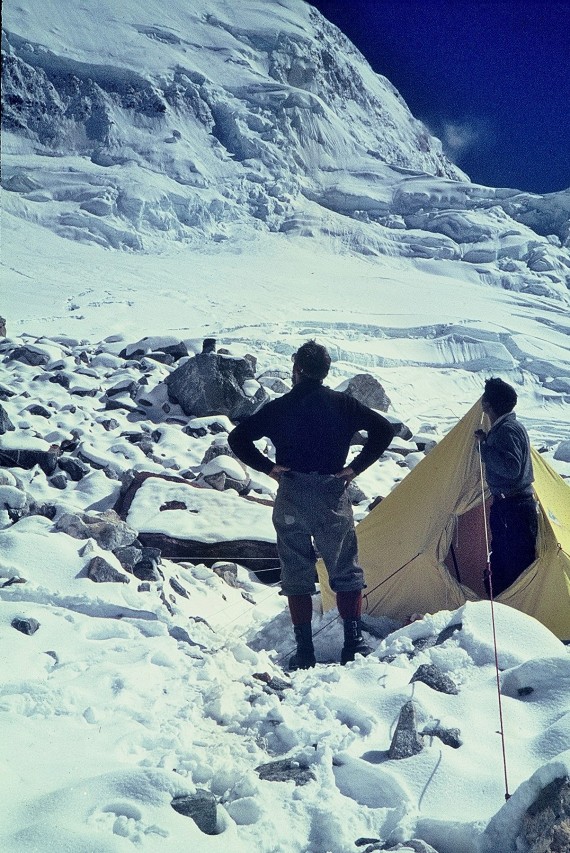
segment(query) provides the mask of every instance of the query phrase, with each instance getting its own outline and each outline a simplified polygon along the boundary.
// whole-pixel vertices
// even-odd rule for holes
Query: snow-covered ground
[[[226,455],[204,463],[211,445],[222,442],[230,420],[190,418],[166,399],[164,381],[175,366],[152,358],[124,359],[146,335],[148,351],[182,340],[193,355],[207,336],[235,356],[255,355],[257,377],[276,371],[287,383],[291,356],[301,342],[314,337],[332,352],[331,388],[363,372],[380,381],[391,402],[388,412],[418,435],[438,440],[479,398],[486,377],[499,374],[518,389],[518,412],[534,443],[563,477],[570,476],[566,442],[570,437],[568,192],[543,197],[474,185],[449,162],[397,94],[324,19],[297,0],[228,4],[219,0],[162,4],[85,4],[25,0],[3,4],[7,34],[2,177],[2,313],[8,337],[0,343],[0,400],[14,428],[0,435],[0,451],[62,448],[85,467],[78,478],[18,467],[0,467],[0,771],[5,782],[0,807],[1,852],[250,851],[265,853],[340,853],[420,838],[440,853],[523,852],[523,814],[544,786],[570,772],[570,657],[564,644],[531,618],[499,604],[496,611],[506,768],[503,759],[489,602],[474,603],[403,626],[375,620],[374,655],[342,667],[336,664],[343,638],[336,612],[314,614],[318,666],[309,672],[284,673],[293,642],[283,597],[241,565],[234,570],[162,559],[153,581],[139,581],[95,537],[73,538],[65,514],[102,516],[116,504],[122,481],[134,471],[196,479],[220,470],[242,476]],[[140,490],[127,519],[136,530],[188,535],[205,544],[246,539],[272,543],[271,509],[274,481],[252,471],[252,502],[234,490],[192,489],[192,506],[175,483]],[[373,498],[387,494],[423,454],[401,439],[356,481],[366,495],[354,512],[361,519]],[[387,755],[401,709],[409,699],[415,703],[418,729],[426,732],[422,752],[399,761]],[[215,835],[172,808],[172,799],[202,791],[215,797]],[[446,695],[410,679],[421,664],[435,664],[459,689]],[[290,760],[308,783],[263,780],[256,768],[275,760]],[[124,582],[93,584],[86,568],[96,556],[106,561]],[[38,620],[39,630],[28,636],[11,626],[18,617]],[[13,356],[19,346],[39,356],[35,366]],[[443,643],[435,642],[445,627],[462,624]]]

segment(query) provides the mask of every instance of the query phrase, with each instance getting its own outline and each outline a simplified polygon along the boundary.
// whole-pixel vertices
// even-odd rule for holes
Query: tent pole
[[[501,742],[505,789],[505,800],[510,799],[508,780],[506,752],[500,683],[496,630],[494,608],[494,603],[492,583],[492,573],[490,557],[489,536],[487,523],[487,519],[485,499],[485,488],[482,459],[479,452],[479,458],[481,489],[485,537],[486,549],[486,569],[484,575],[488,581],[493,639],[495,670],[497,689]]]

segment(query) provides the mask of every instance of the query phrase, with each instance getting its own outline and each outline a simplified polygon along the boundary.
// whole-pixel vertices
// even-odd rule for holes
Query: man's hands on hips
[[[347,466],[333,476],[345,480],[346,486],[357,476],[353,469],[349,466]],[[275,464],[269,474],[270,477],[278,482],[282,474],[292,470],[288,467]]]
[[[269,474],[270,477],[278,482],[279,482],[281,475],[286,472],[291,471],[288,467],[275,464]]]

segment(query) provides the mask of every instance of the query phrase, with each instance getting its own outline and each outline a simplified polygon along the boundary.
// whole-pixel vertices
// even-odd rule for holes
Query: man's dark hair
[[[499,417],[512,411],[517,403],[517,393],[513,387],[499,378],[491,378],[486,380],[484,393],[482,399],[490,405],[495,413]]]
[[[329,372],[331,361],[330,355],[324,346],[319,344],[314,340],[309,340],[300,347],[293,357],[294,365],[302,377],[309,379],[323,380]]]

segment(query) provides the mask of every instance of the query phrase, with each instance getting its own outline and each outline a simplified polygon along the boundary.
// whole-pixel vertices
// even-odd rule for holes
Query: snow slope
[[[206,335],[236,355],[255,354],[258,378],[274,370],[287,381],[292,352],[311,336],[330,348],[332,388],[365,371],[380,380],[392,402],[389,413],[405,421],[413,434],[438,440],[480,395],[486,376],[499,375],[516,385],[519,413],[534,443],[565,478],[570,474],[564,442],[570,437],[569,192],[543,196],[475,185],[447,159],[387,80],[375,75],[348,40],[302,0],[131,3],[12,0],[3,4],[2,300],[8,338],[0,345],[0,393],[15,429],[0,436],[0,449],[76,441],[90,471],[80,480],[54,481],[40,469],[0,468],[1,775],[8,780],[0,806],[1,851],[248,851],[264,853],[338,853],[390,844],[419,839],[441,853],[506,853],[524,850],[523,814],[544,786],[570,772],[570,661],[566,647],[535,621],[503,606],[496,607],[509,799],[505,797],[489,604],[485,601],[399,627],[379,618],[373,628],[374,655],[343,668],[335,664],[343,636],[335,612],[322,616],[315,598],[318,668],[289,677],[282,671],[292,647],[284,599],[241,566],[231,584],[204,566],[162,560],[160,581],[92,584],[85,567],[95,555],[122,566],[93,540],[75,540],[57,525],[64,513],[103,512],[115,504],[122,476],[134,470],[199,475],[214,435],[187,436],[181,411],[164,416],[161,384],[171,368],[148,357],[140,364],[118,357],[147,334],[156,342],[182,340],[195,353]],[[270,507],[246,502],[236,491],[196,490],[191,533],[207,544],[212,537],[271,539]],[[422,456],[413,441],[397,444],[357,480],[366,497],[354,510],[362,518],[372,498],[387,493]],[[420,730],[460,730],[460,747],[426,733],[422,753],[397,761],[387,755],[400,710],[409,699],[415,701]],[[203,789],[217,802],[216,834],[208,835],[171,807],[172,798]],[[306,766],[314,778],[305,785],[261,780],[256,767],[279,758]],[[136,402],[108,412],[106,392],[141,380],[149,417],[132,416]],[[443,695],[411,679],[420,664],[435,664],[458,684],[458,695]],[[138,527],[165,523],[155,510],[158,497],[142,492],[130,520]],[[29,346],[48,358],[42,367],[10,358],[18,346]],[[12,628],[12,619],[36,618],[41,627],[30,637]],[[255,474],[254,486],[263,500],[272,498],[274,482]],[[54,519],[23,512],[33,503],[55,507]],[[462,623],[443,644],[432,643],[444,628]],[[168,530],[182,522],[181,509],[170,510]],[[70,389],[48,380],[65,372]]]

